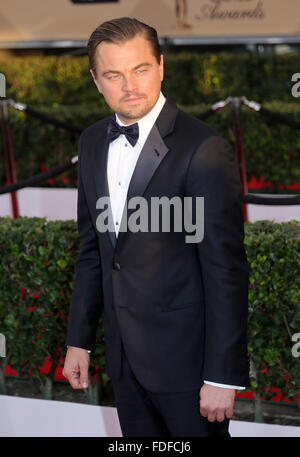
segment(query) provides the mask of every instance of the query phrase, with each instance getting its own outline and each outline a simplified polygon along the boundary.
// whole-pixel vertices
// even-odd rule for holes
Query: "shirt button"
[[[119,222],[117,220],[116,225],[119,225]]]
[[[125,143],[125,147],[129,146],[127,145],[129,144]]]
[[[114,262],[113,265],[113,269],[116,270],[120,270],[121,268],[120,264],[116,262]]]
[[[119,180],[118,185],[121,186],[121,182]]]

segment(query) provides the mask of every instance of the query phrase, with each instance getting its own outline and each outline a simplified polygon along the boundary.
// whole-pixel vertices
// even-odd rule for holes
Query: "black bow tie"
[[[121,126],[113,119],[111,119],[108,125],[108,128],[107,133],[109,142],[112,142],[122,134],[124,134],[129,143],[134,147],[139,137],[139,128],[138,123],[135,123],[128,126]]]

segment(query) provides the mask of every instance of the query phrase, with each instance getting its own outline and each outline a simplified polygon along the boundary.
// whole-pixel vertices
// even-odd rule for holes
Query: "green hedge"
[[[274,187],[272,192],[286,192],[279,188],[281,184],[285,186],[300,182],[300,136],[299,131],[283,125],[275,125],[259,114],[243,106],[242,113],[247,175],[249,181],[252,176],[259,180],[261,176],[267,181],[271,181]],[[70,133],[50,125],[44,124],[40,120],[27,116],[23,113],[10,108],[10,120],[16,165],[16,174],[18,180],[27,178],[49,168],[55,167],[77,154],[78,134]],[[108,108],[82,105],[52,107],[37,105],[36,109],[55,118],[83,128],[111,113]],[[206,122],[211,125],[234,145],[231,107],[229,106],[208,118]],[[53,181],[41,183],[40,186],[73,187],[77,186],[76,167],[74,167],[62,176],[58,176]],[[267,102],[264,106],[272,111],[287,113],[300,122],[300,107],[294,103]],[[201,104],[188,106],[178,105],[190,114],[197,116],[208,108],[208,105]],[[5,176],[4,155],[2,149],[2,143],[0,140],[0,183],[4,184]]]
[[[292,74],[299,72],[299,54],[287,55],[235,54],[222,53],[218,54],[177,53],[165,55],[165,73],[164,90],[178,103],[186,105],[204,103],[212,103],[229,95],[236,96],[244,95],[261,102],[276,100],[291,101]],[[19,101],[32,104],[47,104],[51,105],[72,104],[104,105],[104,101],[95,95],[95,87],[90,75],[87,56],[80,57],[59,56],[25,57],[0,58],[0,71],[7,76],[7,95]]]
[[[43,387],[50,383],[53,377],[53,371],[48,375],[40,375],[39,369],[47,356],[56,364],[63,364],[68,312],[72,289],[74,263],[78,250],[78,238],[76,225],[74,221],[47,222],[44,218],[30,218],[22,217],[15,220],[8,218],[0,218],[0,330],[7,338],[7,362],[22,375],[30,374],[41,381]],[[295,221],[277,224],[268,220],[245,224],[245,244],[251,271],[249,294],[249,350],[252,361],[252,387],[258,396],[265,395],[268,399],[275,394],[270,391],[265,392],[265,388],[275,387],[285,396],[292,398],[300,388],[300,360],[292,356],[292,335],[300,331],[300,223]],[[91,388],[98,391],[111,383],[105,371],[103,332],[102,319],[98,330],[96,353],[91,356],[91,375],[99,372],[98,385]],[[106,399],[104,389],[101,401]],[[3,384],[1,392],[6,392]]]
[[[292,80],[291,75],[299,71],[299,54],[288,55],[232,54],[217,54],[178,53],[165,56],[165,79],[163,85],[164,93],[170,96],[184,109],[192,114],[197,115],[208,108],[213,103],[229,96],[243,96],[261,102],[270,110],[289,114],[300,122],[300,111],[298,101],[291,96]],[[0,71],[7,76],[7,96],[36,108],[57,118],[83,128],[111,113],[95,86],[89,73],[87,56],[79,57],[50,57],[26,57],[0,58]],[[274,125],[268,120],[244,107],[243,118],[246,160],[248,178],[264,179],[273,183],[274,187],[272,192],[286,192],[278,187],[300,183],[300,151],[298,130],[283,125]],[[29,117],[10,108],[10,117],[16,163],[17,179],[23,179],[62,163],[77,153],[77,145],[78,135],[72,134]],[[229,107],[206,120],[233,143],[234,139],[231,124],[231,112]],[[52,181],[46,182],[41,186],[77,187],[75,168]],[[5,183],[5,172],[3,148],[0,140],[0,186]]]
[[[68,309],[72,293],[74,264],[78,251],[78,235],[75,221],[48,221],[44,218],[32,218],[22,217],[14,220],[8,218],[0,218],[0,267],[1,271],[0,280],[0,332],[6,336],[8,362],[12,368],[18,371],[21,376],[30,374],[41,381],[41,387],[43,392],[47,391],[55,373],[55,367],[62,364],[62,358],[65,354],[65,343],[68,319]],[[91,375],[95,375],[101,366],[102,375],[97,382],[107,382],[108,378],[105,372],[105,366],[102,328],[100,324],[97,336],[99,343],[93,357],[91,365]],[[48,375],[40,374],[40,368],[47,357],[53,362],[52,370]]]
[[[247,222],[245,226],[245,243],[250,269],[249,310],[249,344],[248,348],[252,361],[256,379],[253,383],[255,392],[270,398],[275,394],[270,391],[264,392],[265,387],[277,387],[282,394],[290,397],[300,393],[300,358],[293,357],[291,351],[292,345],[292,335],[300,331],[300,223],[295,221],[280,223],[276,223],[268,221],[258,221],[254,223]]]

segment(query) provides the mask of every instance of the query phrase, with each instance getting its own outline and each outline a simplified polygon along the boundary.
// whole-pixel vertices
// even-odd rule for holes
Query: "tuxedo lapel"
[[[126,237],[126,230],[128,218],[131,210],[127,210],[128,201],[133,197],[142,197],[156,170],[169,150],[164,141],[163,138],[173,131],[175,121],[178,110],[177,106],[169,99],[167,98],[165,103],[153,127],[150,132],[138,159],[131,179],[121,220],[120,230],[117,238],[115,231],[106,231],[112,245],[113,249],[118,249]],[[109,197],[109,189],[107,177],[107,164],[109,144],[107,137],[107,125],[110,118],[108,118],[94,145],[93,164],[93,174],[96,186],[97,198],[105,196]],[[108,210],[112,221],[113,219],[110,206]]]
[[[116,240],[116,245],[115,249],[119,249],[125,238],[128,229],[127,224],[129,216],[134,210],[127,209],[128,202],[134,197],[142,197],[156,170],[168,152],[169,149],[163,140],[165,136],[173,131],[175,121],[178,109],[174,103],[167,98],[165,103],[153,127],[150,132],[138,159],[129,186],[127,196],[122,215],[119,234]]]
[[[127,222],[130,215],[133,210],[127,209],[128,202],[134,197],[142,197],[152,177],[162,160],[168,152],[168,148],[163,141],[155,124],[149,134],[149,135],[141,152],[133,173],[128,190],[127,196],[122,215],[119,234],[116,243],[116,250],[120,246],[126,236]]]

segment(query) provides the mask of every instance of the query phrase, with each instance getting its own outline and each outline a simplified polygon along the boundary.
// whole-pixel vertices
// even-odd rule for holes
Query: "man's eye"
[[[137,70],[137,73],[140,74],[144,73],[146,70],[144,69],[142,70]]]
[[[113,76],[109,76],[110,81],[111,80],[115,80],[119,78],[119,75],[111,75]]]

